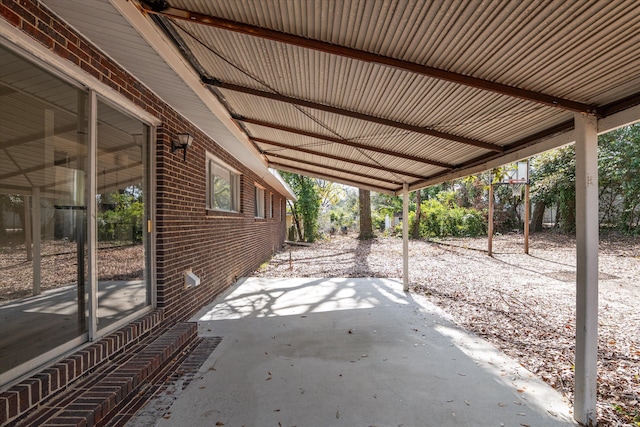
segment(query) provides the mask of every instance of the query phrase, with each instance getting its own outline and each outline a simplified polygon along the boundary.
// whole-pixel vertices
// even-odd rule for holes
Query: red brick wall
[[[281,217],[277,209],[282,206],[283,196],[230,155],[132,76],[109,59],[80,35],[35,0],[0,0],[0,17],[56,54],[117,91],[132,102],[160,119],[162,123],[157,130],[156,153],[156,261],[158,306],[163,309],[165,321],[177,321],[187,319],[237,278],[249,274],[282,245],[285,237],[285,215]],[[206,210],[206,155],[208,151],[241,172],[241,214],[213,214]],[[254,181],[265,187],[265,195],[274,192],[274,218],[254,219]],[[193,146],[189,148],[185,163],[182,151],[171,153],[171,140],[184,131],[194,136]],[[183,271],[189,268],[202,279],[200,286],[184,289]],[[8,414],[0,407],[0,425]]]

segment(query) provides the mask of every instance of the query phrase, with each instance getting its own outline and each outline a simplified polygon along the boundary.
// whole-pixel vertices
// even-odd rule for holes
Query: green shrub
[[[447,197],[446,192],[445,195],[436,199],[427,200],[421,204],[420,236],[424,238],[443,237],[474,237],[486,234],[486,221],[482,212],[473,209],[456,206],[453,198]],[[410,220],[415,219],[410,216]]]

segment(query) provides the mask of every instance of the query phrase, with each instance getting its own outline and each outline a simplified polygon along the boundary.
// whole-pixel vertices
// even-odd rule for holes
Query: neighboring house
[[[221,109],[212,93],[196,93],[182,64],[167,65],[167,58],[180,58],[168,48],[162,58],[129,24],[110,2],[87,2],[93,13],[83,15],[72,2],[23,0],[0,3],[0,194],[14,197],[25,213],[25,225],[6,216],[4,223],[20,226],[0,243],[0,425],[14,420],[156,330],[164,330],[189,318],[240,277],[249,274],[284,244],[286,227],[285,201],[293,194],[274,171],[269,171],[230,119],[221,118]],[[105,30],[99,47],[91,39]],[[84,27],[69,25],[76,18]]]

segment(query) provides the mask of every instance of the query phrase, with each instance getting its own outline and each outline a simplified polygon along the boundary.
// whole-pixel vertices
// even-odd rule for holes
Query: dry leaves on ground
[[[497,236],[494,240],[494,257],[488,257],[486,252],[487,238],[469,239],[448,239],[438,242],[410,241],[410,284],[413,292],[424,294],[450,314],[458,324],[488,340],[572,400],[574,383],[575,319],[575,240],[565,235],[545,231],[531,236],[529,256],[523,253],[523,237],[519,235]],[[604,236],[600,246],[598,390],[598,419],[601,426],[640,426],[640,313],[637,308],[640,292],[637,279],[640,274],[640,248],[636,239]],[[359,241],[353,236],[336,236],[331,239],[308,247],[288,246],[257,272],[258,277],[402,277],[402,240],[395,238],[380,238],[370,241]]]

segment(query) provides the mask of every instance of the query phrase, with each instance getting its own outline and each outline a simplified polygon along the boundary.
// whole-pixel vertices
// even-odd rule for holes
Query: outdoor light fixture
[[[187,148],[191,146],[193,141],[193,137],[189,134],[184,133],[176,135],[178,138],[178,142],[172,141],[172,152],[181,149],[184,151],[184,161],[186,161]]]

